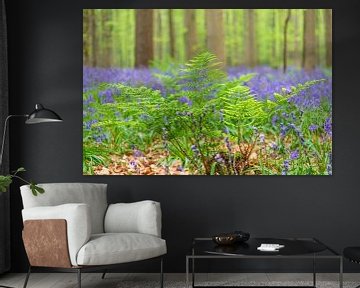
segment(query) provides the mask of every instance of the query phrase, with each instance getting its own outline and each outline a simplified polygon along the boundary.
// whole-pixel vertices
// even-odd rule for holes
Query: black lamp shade
[[[35,110],[29,114],[27,120],[24,122],[27,124],[34,124],[50,122],[61,122],[63,121],[61,117],[58,114],[51,110],[43,107],[44,106],[40,104],[36,104],[35,106]]]

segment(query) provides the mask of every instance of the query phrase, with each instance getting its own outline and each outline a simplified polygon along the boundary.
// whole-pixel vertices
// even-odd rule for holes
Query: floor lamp
[[[2,166],[3,156],[5,143],[6,141],[7,129],[8,123],[11,118],[17,118],[21,117],[26,118],[25,123],[28,124],[34,124],[50,122],[61,122],[63,121],[61,117],[56,113],[50,109],[44,108],[44,106],[40,104],[36,104],[35,106],[35,110],[29,114],[11,115],[7,116],[5,120],[3,133],[2,137],[2,141],[0,153],[0,169]],[[0,287],[9,288],[13,288],[8,286],[4,286],[0,284]]]

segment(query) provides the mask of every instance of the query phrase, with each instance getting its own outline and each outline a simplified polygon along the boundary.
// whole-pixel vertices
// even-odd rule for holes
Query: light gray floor
[[[210,285],[213,283],[218,284],[247,284],[252,285],[280,284],[288,285],[290,281],[293,285],[301,284],[312,285],[312,274],[304,273],[241,273],[237,274],[233,273],[212,273],[210,274],[197,274],[197,283],[201,284]],[[159,280],[159,274],[148,273],[142,274],[109,273],[103,281],[101,278],[101,273],[83,273],[82,278],[83,288],[87,288],[104,287],[109,288],[132,287],[156,287]],[[28,288],[76,288],[76,273],[32,273],[29,281]],[[16,274],[10,273],[0,276],[0,285],[10,286],[16,288],[22,288],[26,274]],[[338,287],[338,274],[332,273],[320,273],[316,275],[320,287]],[[165,287],[185,287],[185,274],[165,274]],[[346,273],[344,276],[344,287],[354,287],[360,284],[360,273]]]

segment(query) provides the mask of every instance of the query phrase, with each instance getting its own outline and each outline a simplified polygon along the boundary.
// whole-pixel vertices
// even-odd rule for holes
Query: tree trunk
[[[197,38],[196,13],[194,9],[186,9],[185,12],[185,23],[186,31],[185,35],[186,51],[186,59],[189,59],[188,60],[192,58],[196,55],[198,42]]]
[[[271,36],[272,42],[271,46],[272,48],[272,57],[270,61],[272,67],[276,67],[277,52],[276,47],[277,40],[276,37],[277,33],[276,35],[276,9],[272,9],[272,24],[271,22],[272,28],[272,38]]]
[[[301,26],[300,24],[299,11],[295,10],[295,11],[294,19],[295,17],[294,29],[295,33],[294,38],[295,36],[294,45],[295,43],[294,52],[294,62],[296,66],[301,67],[302,62],[301,48],[300,34],[301,36],[300,30]]]
[[[285,20],[284,29],[284,37],[283,54],[283,71],[285,74],[287,67],[287,34],[288,26],[291,15],[291,9],[288,9],[287,14],[287,16]]]
[[[220,9],[206,9],[206,16],[207,38],[207,46],[208,50],[216,56],[218,60],[221,64],[222,68],[225,69],[226,62],[225,51],[224,27],[223,18],[223,11]]]
[[[163,43],[163,39],[162,34],[163,36],[162,25],[162,18],[161,11],[160,9],[156,9],[154,12],[155,22],[156,24],[154,33],[155,37],[154,46],[154,58],[161,61],[163,60],[163,48],[164,44]]]
[[[92,67],[96,67],[98,65],[97,58],[97,53],[99,53],[98,49],[98,43],[96,35],[97,35],[96,26],[95,11],[94,9],[90,9],[89,18],[89,30],[91,46],[90,62]]]
[[[83,12],[83,65],[86,66],[90,66],[90,33],[89,28],[90,24],[89,17],[90,12],[89,9],[84,9]]]
[[[102,58],[102,66],[105,67],[111,67],[112,65],[112,31],[111,14],[111,10],[109,9],[102,9],[102,26],[103,36],[102,40],[103,48],[102,53],[103,51]]]
[[[256,58],[256,54],[255,33],[255,20],[254,9],[247,9],[245,15],[247,27],[247,36],[245,40],[246,45],[245,52],[246,50],[245,57],[246,57],[245,62],[248,67],[252,67],[256,66],[257,62]]]
[[[168,17],[169,33],[170,55],[173,60],[175,57],[175,34],[174,30],[173,15],[173,9],[168,9]]]
[[[304,37],[303,60],[303,68],[308,71],[314,69],[316,65],[316,48],[315,25],[315,18],[316,14],[314,9],[306,9],[304,13]]]
[[[326,65],[327,67],[331,67],[332,65],[332,10],[330,9],[325,9],[325,31],[326,51]]]
[[[153,39],[153,9],[136,9],[136,27],[135,62],[135,67],[147,67],[154,58]]]

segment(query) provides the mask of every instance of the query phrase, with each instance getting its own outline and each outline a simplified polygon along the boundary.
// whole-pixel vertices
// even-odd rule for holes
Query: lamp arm
[[[28,117],[28,115],[26,114],[23,114],[19,115],[8,115],[5,120],[4,125],[3,135],[2,139],[2,143],[0,153],[0,169],[2,165],[2,164],[4,149],[6,138],[7,127],[8,125],[9,119],[16,117]]]

